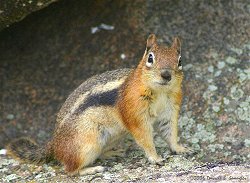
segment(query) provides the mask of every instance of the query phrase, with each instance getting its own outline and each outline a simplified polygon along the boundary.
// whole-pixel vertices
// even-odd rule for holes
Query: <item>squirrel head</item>
[[[160,45],[158,45],[156,36],[154,34],[150,34],[147,40],[145,52],[141,61],[139,67],[142,71],[142,79],[146,85],[153,89],[165,87],[174,87],[177,83],[181,84],[183,76],[181,61],[181,43],[179,38],[175,37],[171,46],[167,47]]]

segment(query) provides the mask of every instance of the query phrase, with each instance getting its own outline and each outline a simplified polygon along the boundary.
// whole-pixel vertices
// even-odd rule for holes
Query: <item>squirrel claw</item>
[[[179,154],[183,154],[190,155],[194,154],[196,152],[191,148],[185,146],[179,145],[173,149],[172,152],[173,155]]]
[[[164,159],[160,156],[156,157],[157,158],[153,157],[149,157],[148,160],[151,164],[163,165],[164,163],[163,164]]]

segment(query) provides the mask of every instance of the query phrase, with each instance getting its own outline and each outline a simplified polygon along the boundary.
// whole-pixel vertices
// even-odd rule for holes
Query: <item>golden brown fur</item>
[[[90,165],[99,157],[108,151],[122,138],[128,133],[132,135],[140,147],[144,150],[146,155],[151,163],[160,163],[163,159],[157,154],[153,140],[153,125],[159,133],[169,144],[172,151],[178,152],[185,152],[187,149],[177,143],[178,122],[178,118],[182,97],[181,85],[183,76],[179,63],[180,49],[180,41],[176,37],[171,47],[167,48],[157,44],[156,38],[153,34],[148,37],[145,54],[136,69],[123,69],[107,72],[103,74],[95,76],[87,80],[72,93],[66,101],[58,114],[56,128],[53,137],[46,147],[39,148],[27,140],[18,148],[22,141],[16,140],[8,145],[8,153],[13,156],[32,162],[44,162],[53,157],[62,163],[65,167],[65,171],[71,174],[86,174],[99,172],[104,170],[103,167],[95,167],[85,168]]]

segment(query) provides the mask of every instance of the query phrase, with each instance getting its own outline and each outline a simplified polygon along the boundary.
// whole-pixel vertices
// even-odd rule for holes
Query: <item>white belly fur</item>
[[[153,122],[158,121],[169,121],[171,119],[171,115],[173,111],[174,106],[174,102],[169,99],[167,94],[166,93],[162,93],[158,95],[156,99],[150,106],[149,113],[151,117],[152,119],[153,117]]]

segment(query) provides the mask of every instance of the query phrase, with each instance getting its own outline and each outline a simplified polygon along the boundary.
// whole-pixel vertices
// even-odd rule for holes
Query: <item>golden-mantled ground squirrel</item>
[[[68,98],[57,115],[57,121],[53,138],[49,141],[45,147],[40,147],[31,140],[24,138],[16,139],[7,146],[7,153],[21,160],[28,162],[42,163],[55,159],[62,163],[69,174],[91,174],[104,171],[103,166],[88,167],[100,156],[110,151],[115,144],[129,132],[138,144],[144,151],[150,163],[160,163],[164,160],[157,154],[153,139],[153,128],[155,128],[162,137],[169,145],[172,151],[179,153],[186,152],[188,149],[182,146],[177,143],[178,117],[182,99],[182,90],[181,88],[183,76],[180,53],[181,45],[179,38],[174,38],[171,47],[164,47],[157,44],[156,36],[152,34],[148,37],[145,52],[138,66],[134,69],[122,69],[106,72],[102,74],[94,76],[82,83]]]

